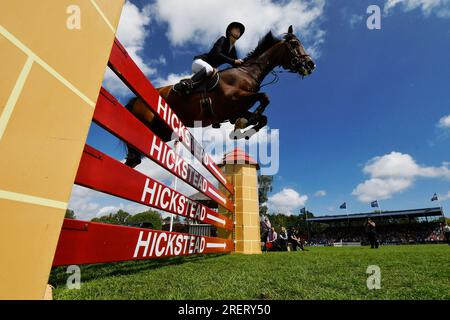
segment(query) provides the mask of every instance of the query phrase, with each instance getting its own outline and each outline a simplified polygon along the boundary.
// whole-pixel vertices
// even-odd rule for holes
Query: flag
[[[302,208],[300,211],[301,214],[306,214],[306,208]]]
[[[435,193],[431,199],[432,203],[434,201],[438,201],[439,199],[438,200],[438,195]]]
[[[347,206],[345,201],[340,207],[340,209],[347,209]]]
[[[372,202],[371,203],[371,207],[374,208],[379,208],[379,205],[377,200],[376,200]]]

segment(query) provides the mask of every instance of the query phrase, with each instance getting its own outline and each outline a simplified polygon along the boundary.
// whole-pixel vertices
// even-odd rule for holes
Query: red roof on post
[[[259,170],[260,168],[258,162],[256,161],[249,155],[246,152],[239,148],[235,148],[233,151],[227,154],[223,157],[222,162],[217,165],[222,166],[228,164],[249,164],[256,165],[257,169]]]

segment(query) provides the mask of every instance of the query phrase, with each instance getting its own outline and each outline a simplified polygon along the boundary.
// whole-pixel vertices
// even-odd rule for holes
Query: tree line
[[[100,217],[91,219],[91,222],[104,223],[108,224],[121,225],[127,226],[140,224],[144,223],[147,224],[151,224],[152,229],[158,230],[162,230],[162,225],[163,221],[160,213],[154,210],[150,210],[133,215],[123,210],[120,210],[115,213],[111,213],[107,215]],[[76,219],[75,211],[68,209],[67,208],[65,218],[72,219]]]

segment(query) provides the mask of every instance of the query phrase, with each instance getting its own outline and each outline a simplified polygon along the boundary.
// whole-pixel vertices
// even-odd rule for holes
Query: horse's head
[[[293,72],[298,73],[302,76],[307,76],[311,74],[316,67],[314,62],[311,57],[307,54],[305,49],[300,41],[293,32],[293,27],[289,26],[288,32],[284,37],[284,44],[287,48],[287,53],[283,59],[282,66],[284,69],[289,70]]]

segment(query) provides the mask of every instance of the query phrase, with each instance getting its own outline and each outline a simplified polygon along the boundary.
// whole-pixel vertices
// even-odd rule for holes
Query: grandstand
[[[431,208],[395,211],[380,211],[369,213],[313,217],[307,219],[309,230],[309,245],[323,245],[327,246],[340,244],[367,245],[367,238],[365,230],[365,223],[368,218],[372,219],[376,224],[377,237],[380,244],[409,244],[438,243],[444,241],[443,227],[445,219],[442,208],[437,207]]]

